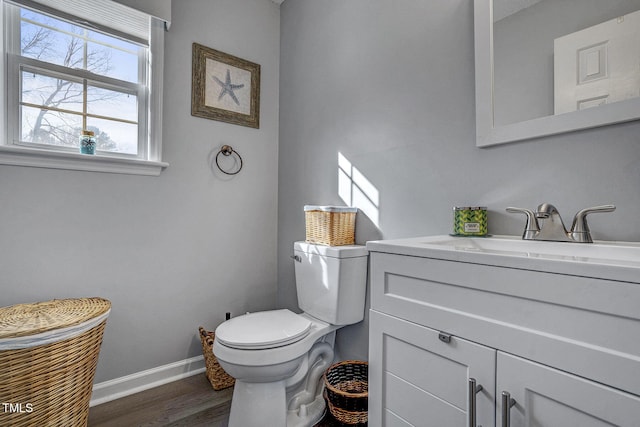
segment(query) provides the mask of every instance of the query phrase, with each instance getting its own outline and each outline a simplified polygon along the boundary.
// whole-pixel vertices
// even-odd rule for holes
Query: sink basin
[[[603,242],[585,243],[573,243],[523,240],[519,238],[508,236],[499,236],[484,238],[476,238],[449,236],[436,236],[435,238],[424,240],[424,245],[434,245],[446,250],[483,252],[494,253],[516,256],[563,259],[586,262],[607,261],[626,261],[640,263],[640,243]]]
[[[473,263],[503,266],[513,268],[552,272],[582,276],[624,281],[636,281],[640,274],[640,242],[615,242],[597,241],[593,243],[572,243],[523,240],[518,236],[464,237],[445,235],[434,236],[403,239],[372,241],[367,243],[367,248],[373,252],[381,252]]]

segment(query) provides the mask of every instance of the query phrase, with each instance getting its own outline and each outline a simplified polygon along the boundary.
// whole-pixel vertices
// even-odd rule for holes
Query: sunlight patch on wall
[[[338,152],[338,193],[340,197],[347,206],[357,207],[379,228],[379,191],[342,153]]]

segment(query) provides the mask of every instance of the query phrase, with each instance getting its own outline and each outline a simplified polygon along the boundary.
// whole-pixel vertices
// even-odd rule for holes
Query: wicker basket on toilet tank
[[[101,298],[82,298],[58,300],[28,304],[22,304],[0,308],[0,400],[4,405],[0,411],[0,425],[13,427],[54,426],[74,427],[87,425],[94,376],[106,321],[110,312],[111,302]]]
[[[306,242],[308,243],[332,246],[355,245],[355,224],[357,208],[332,206],[322,206],[304,205],[306,232]]]

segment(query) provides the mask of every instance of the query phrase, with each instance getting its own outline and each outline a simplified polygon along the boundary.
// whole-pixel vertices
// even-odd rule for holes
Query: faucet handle
[[[536,213],[529,209],[513,207],[507,207],[506,211],[510,213],[522,213],[526,215],[527,219],[523,236],[523,240],[530,240],[534,238],[536,234],[540,231],[539,225],[536,217]]]
[[[607,212],[611,212],[616,209],[615,205],[602,205],[583,209],[576,213],[571,229],[571,234],[574,240],[578,242],[591,243],[593,242],[587,220],[587,215],[592,213]]]

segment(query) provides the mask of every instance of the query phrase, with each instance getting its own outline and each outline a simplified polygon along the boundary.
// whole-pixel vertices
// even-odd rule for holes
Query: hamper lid
[[[21,304],[0,308],[0,339],[25,337],[63,328],[68,328],[102,316],[110,311],[111,304],[108,300],[100,298],[81,298],[77,299],[65,299],[26,304]]]
[[[215,331],[215,337],[220,343],[229,347],[243,349],[261,349],[281,347],[298,341],[310,333],[311,321],[287,309],[282,309],[251,313],[233,318],[221,324]]]

